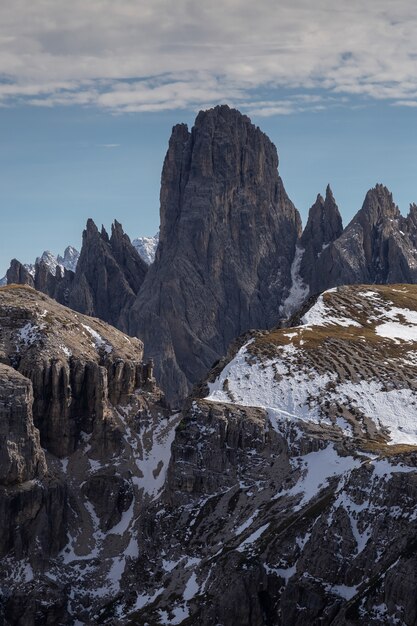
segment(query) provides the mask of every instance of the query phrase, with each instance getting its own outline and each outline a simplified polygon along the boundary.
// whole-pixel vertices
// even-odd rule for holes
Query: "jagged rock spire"
[[[339,237],[343,231],[342,219],[331,189],[329,184],[326,189],[325,200],[319,193],[316,200],[309,211],[308,220],[300,241],[300,245],[304,251],[301,262],[300,269],[300,274],[304,282],[308,284],[312,293],[315,293],[317,288],[315,284],[316,276],[315,268],[317,260],[325,248]]]
[[[266,328],[278,322],[279,305],[283,294],[290,284],[290,269],[300,229],[300,217],[285,191],[277,170],[278,158],[275,146],[246,116],[224,105],[199,113],[191,132],[183,125],[174,126],[163,168],[161,187],[161,225],[159,250],[130,315],[130,332],[143,338],[147,354],[155,358],[156,375],[171,399],[186,394],[192,384],[201,378],[214,361],[224,354],[230,341],[239,334],[252,327]]]
[[[123,329],[127,328],[122,312],[132,304],[142,284],[147,271],[147,266],[141,258],[125,233],[120,223],[115,221],[112,227],[112,233],[110,239],[104,227],[99,231],[93,220],[89,219],[83,234],[83,243],[75,275],[74,282],[69,298],[69,305],[80,312],[99,317],[117,327]]]

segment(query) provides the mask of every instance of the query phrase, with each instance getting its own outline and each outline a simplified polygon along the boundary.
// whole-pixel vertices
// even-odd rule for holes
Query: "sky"
[[[155,234],[159,224],[159,193],[161,169],[172,126],[180,121],[192,125],[197,112],[223,102],[240,109],[265,131],[277,147],[280,160],[279,170],[288,193],[305,220],[308,209],[329,182],[346,224],[360,207],[367,190],[378,182],[386,183],[404,214],[410,202],[417,201],[417,36],[417,4],[408,0],[366,2],[353,0],[347,5],[329,0],[257,0],[211,0],[210,4],[193,0],[39,0],[18,0],[0,3],[0,277],[13,257],[30,263],[46,249],[61,254],[68,243],[80,247],[82,230],[88,217],[109,228],[113,219],[120,221],[131,237]]]

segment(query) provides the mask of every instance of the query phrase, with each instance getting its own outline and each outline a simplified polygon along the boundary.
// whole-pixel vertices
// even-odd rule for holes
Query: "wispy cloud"
[[[0,105],[11,105],[20,101],[39,106],[73,105],[96,106],[120,113],[197,107],[224,101],[241,106],[260,115],[287,114],[295,110],[316,109],[342,102],[346,96],[390,101],[399,106],[412,106],[417,99],[417,5],[410,0],[380,0],[366,4],[361,0],[354,0],[345,8],[336,6],[333,0],[279,0],[221,0],[201,3],[196,0],[117,0],[40,0],[16,0],[0,4]],[[258,90],[281,93],[276,99],[254,98]],[[314,93],[318,91],[322,100],[314,103]]]
[[[115,148],[120,147],[120,144],[116,143],[108,143],[106,144],[97,144],[97,147],[107,149],[111,149]]]

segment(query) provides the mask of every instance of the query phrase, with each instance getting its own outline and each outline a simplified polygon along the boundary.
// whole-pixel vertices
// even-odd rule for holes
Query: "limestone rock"
[[[339,285],[369,283],[389,284],[397,282],[417,283],[417,260],[414,242],[416,234],[412,211],[407,218],[402,217],[388,189],[382,185],[378,185],[367,193],[363,206],[338,239],[329,245],[318,258],[314,271],[315,275],[314,288],[316,292]]]
[[[82,431],[96,433],[95,444],[118,450],[118,438],[109,406],[127,401],[137,388],[146,383],[144,376],[147,370],[142,363],[143,345],[138,339],[129,338],[101,321],[78,314],[31,288],[12,286],[0,288],[0,360],[16,369],[32,382],[34,398],[33,411],[35,425],[39,428],[42,445],[55,455],[64,456],[74,451]]]
[[[137,299],[129,313],[129,331],[144,339],[146,354],[154,358],[157,379],[172,402],[184,397],[192,384],[203,377],[214,361],[225,353],[230,341],[249,328],[269,328],[278,321],[278,308],[284,291],[290,284],[290,269],[300,228],[300,217],[286,194],[277,170],[278,160],[275,146],[247,117],[226,106],[220,106],[198,114],[191,133],[184,124],[174,126],[162,172],[160,240],[154,263],[150,267]]]
[[[26,284],[30,286],[34,287],[34,279],[22,263],[21,263],[16,259],[12,259],[11,263],[6,275],[8,285],[9,284]]]
[[[141,258],[118,222],[112,226],[112,233],[110,238],[103,227],[100,233],[93,221],[89,219],[83,235],[83,243],[68,301],[70,307],[85,314],[97,317],[121,329],[126,331],[126,322],[121,312],[131,306],[147,272],[147,265]]]
[[[37,478],[42,478],[46,471],[46,463],[44,453],[40,446],[39,431],[34,427],[32,412],[33,397],[32,386],[29,380],[11,368],[0,363],[0,485],[6,486],[22,483]]]
[[[319,194],[315,202],[310,209],[307,223],[302,235],[300,242],[300,247],[304,250],[301,261],[300,273],[305,283],[309,285],[311,293],[315,293],[319,290],[317,286],[318,280],[316,268],[317,260],[325,249],[342,234],[343,230],[342,221],[335,199],[329,185],[326,190],[326,195],[325,199]]]

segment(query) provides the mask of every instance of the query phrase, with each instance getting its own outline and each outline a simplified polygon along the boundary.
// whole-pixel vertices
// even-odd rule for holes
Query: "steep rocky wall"
[[[283,293],[291,284],[290,269],[300,228],[300,217],[285,191],[277,170],[278,160],[275,146],[247,117],[224,105],[199,114],[190,133],[185,125],[174,126],[162,172],[160,240],[155,261],[150,268],[136,301],[129,313],[129,331],[144,339],[146,354],[154,358],[158,380],[172,401],[185,396],[191,385],[202,377],[216,360],[225,353],[230,341],[249,328],[269,328],[277,322],[279,306]]]
[[[400,213],[388,189],[382,185],[376,185],[376,187],[368,191],[362,207],[338,238],[331,242],[316,259],[310,272],[304,271],[304,275],[311,286],[311,293],[316,293],[338,285],[369,283],[367,284],[417,283],[417,260],[414,242],[417,234],[412,207],[409,214],[405,219]]]
[[[43,560],[55,555],[65,543],[65,523],[66,489],[62,482],[48,475],[45,455],[40,445],[39,431],[34,426],[32,415],[33,392],[31,382],[13,369],[0,363],[0,526],[2,530],[0,534],[0,559],[12,555],[15,559]]]

